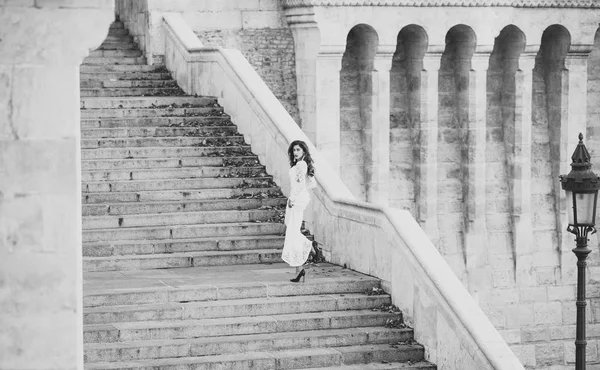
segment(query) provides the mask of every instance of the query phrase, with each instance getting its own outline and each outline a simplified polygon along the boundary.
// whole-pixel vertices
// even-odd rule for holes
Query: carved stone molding
[[[532,8],[596,8],[600,9],[600,1],[596,0],[282,0],[284,8],[291,8],[321,6],[391,6],[414,7],[507,7]]]

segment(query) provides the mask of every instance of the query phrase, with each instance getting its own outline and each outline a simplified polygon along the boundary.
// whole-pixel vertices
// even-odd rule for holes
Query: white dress
[[[307,184],[307,163],[300,160],[297,164],[290,168],[289,174],[291,189],[289,198],[293,204],[292,208],[286,206],[285,220],[286,230],[284,245],[282,253],[282,259],[292,267],[301,266],[307,261],[309,254],[312,249],[312,242],[305,237],[301,232],[301,226],[303,219],[303,212],[310,200]]]

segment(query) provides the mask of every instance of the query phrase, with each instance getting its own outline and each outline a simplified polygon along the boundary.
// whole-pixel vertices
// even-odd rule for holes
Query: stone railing
[[[378,207],[356,200],[323,159],[319,153],[240,52],[219,48],[205,48],[180,15],[164,16],[165,54],[167,67],[187,94],[216,96],[269,172],[286,193],[290,191],[287,176],[289,166],[286,152],[290,142],[297,139],[306,141],[315,161],[317,185],[309,210],[316,221],[310,225],[317,239],[324,243],[330,261],[382,279],[386,290],[391,292],[393,301],[403,312],[406,320],[414,327],[416,340],[426,348],[426,358],[442,368],[469,370],[524,370],[522,365],[446,263],[420,227],[408,212]]]
[[[600,8],[600,2],[596,0],[283,0],[283,8],[289,8],[323,6],[391,6],[414,7],[511,7],[534,8]]]

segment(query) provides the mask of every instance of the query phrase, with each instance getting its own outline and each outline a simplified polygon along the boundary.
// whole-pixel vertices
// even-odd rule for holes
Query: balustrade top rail
[[[414,7],[507,7],[530,8],[600,8],[600,1],[596,0],[283,0],[283,8],[290,8],[320,6],[391,6]]]

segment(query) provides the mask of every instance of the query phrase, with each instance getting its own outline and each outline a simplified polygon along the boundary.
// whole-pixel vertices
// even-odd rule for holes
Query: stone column
[[[83,369],[81,197],[79,67],[89,50],[98,47],[107,34],[110,23],[114,19],[113,0],[87,1],[83,2],[62,0],[48,1],[5,1],[0,8],[0,103],[0,369]]]
[[[558,135],[559,145],[559,163],[555,166],[559,173],[555,177],[561,174],[568,174],[570,170],[571,156],[578,142],[578,133],[584,133],[584,143],[587,138],[586,132],[587,124],[587,64],[588,56],[592,49],[592,45],[580,45],[572,44],[570,50],[565,59],[565,68],[562,72],[561,107],[561,123]],[[565,192],[555,180],[555,196],[557,215],[557,227],[559,231],[559,241],[561,245],[561,270],[563,277],[566,281],[576,281],[576,259],[571,250],[575,247],[574,236],[566,231],[568,223],[568,210],[566,206]],[[591,162],[594,163],[594,157]]]
[[[469,290],[476,300],[478,291],[489,289],[492,274],[488,274],[489,267],[487,259],[487,251],[484,247],[486,239],[486,158],[486,125],[487,103],[487,75],[490,53],[483,52],[474,54],[471,61],[471,69],[469,74],[468,91],[468,118],[466,130],[467,161],[466,166],[466,202],[464,229],[466,257],[466,266],[469,277]]]
[[[513,137],[505,137],[505,141],[511,144],[512,150],[507,151],[508,161],[512,166],[513,172],[511,178],[512,183],[511,190],[512,229],[516,264],[516,281],[519,286],[530,286],[534,284],[531,268],[532,264],[533,242],[533,234],[531,204],[531,187],[532,175],[531,171],[532,139],[533,71],[537,51],[529,51],[521,55],[519,59],[519,66],[515,76],[515,96]]]
[[[314,127],[315,133],[315,145],[339,177],[340,175],[340,75],[344,46],[331,48],[325,52],[319,53],[316,62],[316,74],[315,111],[315,123]]]
[[[389,152],[390,118],[390,72],[392,64],[393,52],[394,47],[388,52],[379,52],[375,55],[374,62],[374,70],[372,73],[372,94],[371,127],[365,131],[366,137],[370,146],[370,155],[367,172],[371,176],[368,176],[367,201],[375,204],[388,205],[389,201],[389,171],[390,167],[389,160],[390,156]]]
[[[437,174],[438,170],[437,158],[438,130],[438,84],[443,46],[438,49],[434,49],[424,55],[423,62],[423,68],[420,81],[420,100],[419,119],[416,126],[418,130],[416,168],[415,190],[418,221],[429,237],[435,242],[438,236],[437,210],[438,184]]]
[[[300,118],[302,122],[297,122],[311,141],[316,145],[316,124],[317,120],[316,116],[317,66],[317,57],[320,46],[320,39],[319,30],[316,23],[311,21],[307,22],[300,17],[295,17],[292,15],[287,15],[289,24],[293,34],[295,50],[295,60],[297,84],[297,98]]]

